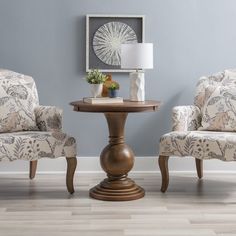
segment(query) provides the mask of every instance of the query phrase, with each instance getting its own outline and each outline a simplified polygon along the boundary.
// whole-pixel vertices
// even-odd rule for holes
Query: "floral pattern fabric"
[[[202,125],[201,130],[230,131],[236,131],[236,87],[222,86],[220,86],[216,88],[215,87],[214,91],[204,105],[203,109],[202,110]]]
[[[172,130],[175,131],[182,131],[195,130],[199,128],[197,127],[200,127],[201,118],[201,114],[200,109],[196,106],[192,106],[177,106],[173,108],[172,113]]]
[[[0,69],[0,132],[11,132],[27,130],[38,130],[36,123],[34,109],[38,104],[38,96],[36,86],[34,81],[31,77],[7,70]]]
[[[231,88],[236,90],[236,72],[235,68],[230,70],[226,70],[217,73],[210,76],[204,76],[199,79],[197,86],[195,99],[194,104],[199,107],[202,113],[202,118],[203,124],[202,122],[203,127],[198,128],[201,130],[230,131],[235,131],[232,127],[233,119],[235,120],[232,115],[232,112],[229,111],[230,103],[226,101],[234,92],[231,90],[230,94],[225,93],[225,98],[223,98],[223,94],[220,94],[220,87],[226,87]],[[231,98],[231,105],[233,100]],[[221,96],[221,99],[218,97]]]
[[[35,112],[37,125],[41,131],[60,131],[62,128],[62,110],[54,106],[39,106],[35,108]]]
[[[62,110],[53,106],[39,106],[38,96],[36,86],[33,78],[10,71],[6,70],[0,69],[0,161],[5,160],[13,161],[16,160],[29,160],[27,161],[37,160],[44,157],[55,158],[63,156],[70,157],[76,157],[76,140],[72,137],[62,132]],[[22,131],[24,130],[31,130],[29,131]]]
[[[217,112],[227,111],[230,118],[221,115],[214,123],[209,122],[215,127],[207,127],[209,129],[223,130],[228,125],[235,130],[236,120],[233,116],[235,111],[235,93],[228,89],[229,88],[236,89],[236,70],[226,70],[207,77],[201,77],[197,85],[195,100],[194,102],[195,106],[182,106],[174,107],[172,117],[173,123],[172,132],[163,135],[160,140],[160,155],[167,156],[192,156],[199,159],[219,159],[225,161],[236,161],[236,133],[231,132],[207,131],[201,131],[205,128],[201,127],[201,123],[205,126],[204,122],[208,122],[215,117]],[[217,109],[210,107],[215,104]],[[224,125],[224,118],[227,122]],[[226,86],[228,90],[226,92]]]
[[[236,161],[236,133],[230,132],[201,131],[187,131],[183,132],[179,131],[175,131],[166,134],[161,137],[160,142],[160,155],[167,156],[172,156],[170,155],[179,156],[191,156],[200,159],[219,159],[225,161]]]
[[[69,136],[64,133],[60,132],[53,132],[31,131],[23,131],[25,132],[5,133],[0,135],[0,161],[5,160],[13,161],[16,160],[29,160],[27,161],[37,160],[44,157],[51,158],[55,158],[63,156],[70,157],[76,157],[76,142],[74,138]]]
[[[216,73],[210,76],[204,76],[200,78],[197,84],[196,92],[195,96],[194,103],[197,106],[202,110],[206,102],[212,94],[217,87],[222,86],[236,87],[236,69],[232,69],[230,70],[225,70],[221,72]]]

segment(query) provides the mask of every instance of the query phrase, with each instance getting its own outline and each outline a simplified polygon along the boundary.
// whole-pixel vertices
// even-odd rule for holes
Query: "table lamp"
[[[145,101],[145,84],[144,73],[143,69],[152,69],[153,67],[153,44],[151,43],[133,43],[129,44],[121,44],[121,68],[124,69],[128,69],[135,70],[135,72],[131,72],[130,75],[130,101]]]

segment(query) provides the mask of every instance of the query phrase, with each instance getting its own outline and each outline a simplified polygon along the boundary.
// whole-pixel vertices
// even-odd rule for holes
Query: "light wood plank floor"
[[[53,236],[125,236],[153,235],[164,236],[191,236],[195,235],[202,236],[231,236],[236,235],[236,174],[206,174],[203,180],[199,181],[195,174],[171,174],[169,191],[163,195],[159,190],[160,186],[160,175],[158,174],[138,174],[132,175],[136,182],[146,189],[146,194],[145,198],[139,200],[127,202],[104,202],[88,198],[88,190],[104,177],[100,174],[78,174],[76,177],[76,193],[71,196],[66,192],[65,183],[65,177],[62,175],[37,175],[34,180],[29,180],[26,175],[0,175],[0,235],[3,236],[40,236],[44,235]]]

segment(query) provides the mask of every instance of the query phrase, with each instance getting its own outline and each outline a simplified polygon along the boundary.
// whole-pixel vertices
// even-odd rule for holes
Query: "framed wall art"
[[[86,15],[86,70],[87,72],[92,69],[98,69],[103,72],[129,72],[132,70],[127,70],[121,69],[120,64],[120,45],[123,43],[144,43],[144,15]]]

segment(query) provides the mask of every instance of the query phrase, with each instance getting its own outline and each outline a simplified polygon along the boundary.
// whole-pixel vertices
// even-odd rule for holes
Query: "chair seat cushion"
[[[44,157],[53,158],[64,156],[71,157],[76,157],[76,144],[75,139],[61,132],[49,132],[27,131],[25,132],[3,133],[0,134],[0,161],[5,159],[11,161],[20,159],[29,161],[33,160],[37,160]]]
[[[192,156],[199,159],[214,159],[212,158],[219,159],[225,161],[236,161],[236,133],[232,132],[227,132],[205,131],[187,131],[183,132],[179,131],[175,131],[166,134],[161,137],[160,142],[160,155],[169,156],[173,155],[176,156]]]

